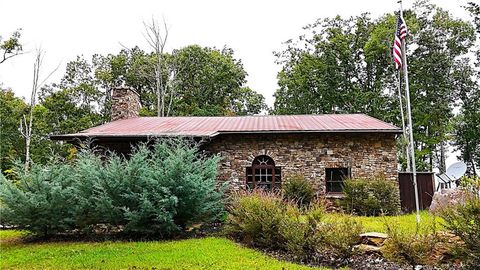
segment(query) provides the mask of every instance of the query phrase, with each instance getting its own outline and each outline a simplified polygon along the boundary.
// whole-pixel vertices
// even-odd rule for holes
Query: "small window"
[[[281,168],[275,166],[273,159],[267,156],[263,155],[255,158],[252,163],[252,166],[246,168],[246,179],[247,189],[252,189],[259,188],[267,190],[273,190],[281,188]]]
[[[343,183],[345,179],[350,177],[350,172],[349,168],[326,168],[326,192],[329,193],[339,193],[343,192]]]

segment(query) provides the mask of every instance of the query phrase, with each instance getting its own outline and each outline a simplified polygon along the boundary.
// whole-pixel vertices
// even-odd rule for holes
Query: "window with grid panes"
[[[273,190],[281,188],[281,168],[276,166],[272,158],[265,155],[257,156],[252,163],[252,166],[246,168],[246,183],[248,189],[253,189],[257,188],[267,190]]]
[[[329,193],[339,193],[343,192],[343,184],[344,180],[350,177],[350,169],[348,168],[327,168],[325,169],[326,177],[326,192]]]

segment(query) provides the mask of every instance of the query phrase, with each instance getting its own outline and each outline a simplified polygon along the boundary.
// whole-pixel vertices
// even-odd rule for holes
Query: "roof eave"
[[[136,135],[116,134],[71,134],[51,135],[48,137],[52,140],[56,140],[58,141],[62,140],[66,141],[76,139],[101,138],[107,139],[110,138],[123,138],[142,139],[146,139],[150,137],[190,137],[201,138],[208,137],[212,138],[220,135],[227,134],[288,134],[311,133],[386,133],[401,134],[403,130],[397,129],[364,129],[360,130],[354,129],[349,130],[294,130],[296,131],[288,130],[283,130],[279,131],[277,130],[255,131],[220,131],[210,134],[204,134],[200,135],[192,134],[140,134]]]
[[[64,141],[76,139],[102,138],[108,139],[109,138],[121,138],[140,139],[138,140],[158,137],[193,137],[197,138],[204,137],[211,137],[207,135],[194,135],[162,134],[152,134],[144,135],[146,134],[137,135],[115,134],[62,134],[58,135],[49,135],[49,139],[59,141]]]

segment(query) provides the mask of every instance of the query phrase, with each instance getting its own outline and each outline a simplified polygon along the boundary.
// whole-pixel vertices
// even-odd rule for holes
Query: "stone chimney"
[[[138,93],[132,88],[126,87],[116,87],[112,89],[112,98],[111,117],[111,121],[115,121],[118,120],[138,117],[141,105],[140,104],[140,97]]]

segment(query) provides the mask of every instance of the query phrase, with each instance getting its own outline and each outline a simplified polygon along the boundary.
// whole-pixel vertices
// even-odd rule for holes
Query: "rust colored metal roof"
[[[285,115],[251,116],[213,117],[142,117],[120,120],[108,123],[73,134],[59,135],[52,135],[51,138],[57,140],[62,140],[80,137],[133,137],[166,136],[209,137],[214,137],[220,134],[231,133],[300,133],[304,132],[311,133],[363,132],[380,132],[401,133],[401,129],[397,127],[372,117],[362,114],[328,114],[324,115]]]

